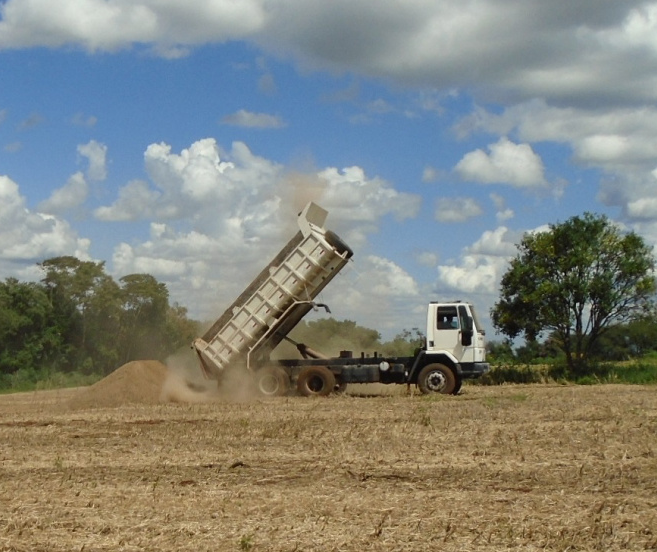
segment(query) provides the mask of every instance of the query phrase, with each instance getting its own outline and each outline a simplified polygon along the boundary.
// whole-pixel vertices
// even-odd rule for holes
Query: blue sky
[[[311,198],[330,211],[328,222],[355,250],[354,263],[324,293],[335,317],[353,319],[390,337],[405,328],[422,327],[427,301],[458,298],[475,301],[484,320],[498,295],[499,281],[523,234],[589,211],[603,214],[657,244],[657,2],[541,0],[375,0],[322,2],[314,0],[60,0],[56,12],[47,0],[6,0],[0,3],[0,278],[40,279],[37,262],[63,254],[104,262],[114,277],[146,271],[167,284],[172,298],[200,319],[213,319],[277,251],[294,229],[294,214]]]

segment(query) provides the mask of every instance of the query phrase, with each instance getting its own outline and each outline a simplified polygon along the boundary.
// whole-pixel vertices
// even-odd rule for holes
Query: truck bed
[[[352,250],[332,232],[324,229],[323,225],[327,215],[325,210],[313,203],[309,203],[299,215],[298,222],[300,229],[217,320],[193,345],[206,376],[217,378],[228,365],[242,364],[249,370],[254,359],[268,355],[315,305],[314,300],[320,292],[347,263],[352,254]]]

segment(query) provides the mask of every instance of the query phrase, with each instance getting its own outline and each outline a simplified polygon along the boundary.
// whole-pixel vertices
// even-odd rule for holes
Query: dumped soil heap
[[[69,406],[73,408],[106,407],[116,407],[126,404],[155,404],[161,401],[163,387],[169,376],[169,371],[166,365],[158,361],[150,360],[146,361],[132,361],[122,366],[103,379],[83,390],[69,401]]]

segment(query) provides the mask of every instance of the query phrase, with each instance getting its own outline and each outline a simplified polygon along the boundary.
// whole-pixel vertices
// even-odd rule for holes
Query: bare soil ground
[[[168,391],[166,398],[184,402],[161,402],[166,369],[158,363],[131,363],[93,387],[0,396],[0,550],[5,551],[211,551],[357,551],[638,550],[657,549],[657,388],[636,386],[466,386],[459,397],[406,395],[402,386],[384,394],[370,387],[323,399],[293,397],[253,400],[216,399],[193,403]]]

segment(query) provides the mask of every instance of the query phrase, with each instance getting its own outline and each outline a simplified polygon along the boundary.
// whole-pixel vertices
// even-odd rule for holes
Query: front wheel
[[[442,364],[436,363],[425,366],[418,375],[417,384],[420,390],[424,394],[434,393],[447,394],[454,394],[457,387],[456,382],[456,377],[453,371],[448,367]]]
[[[336,386],[336,381],[335,376],[326,366],[312,366],[304,369],[300,372],[297,383],[297,389],[300,394],[307,397],[314,396],[325,396],[333,392]]]

